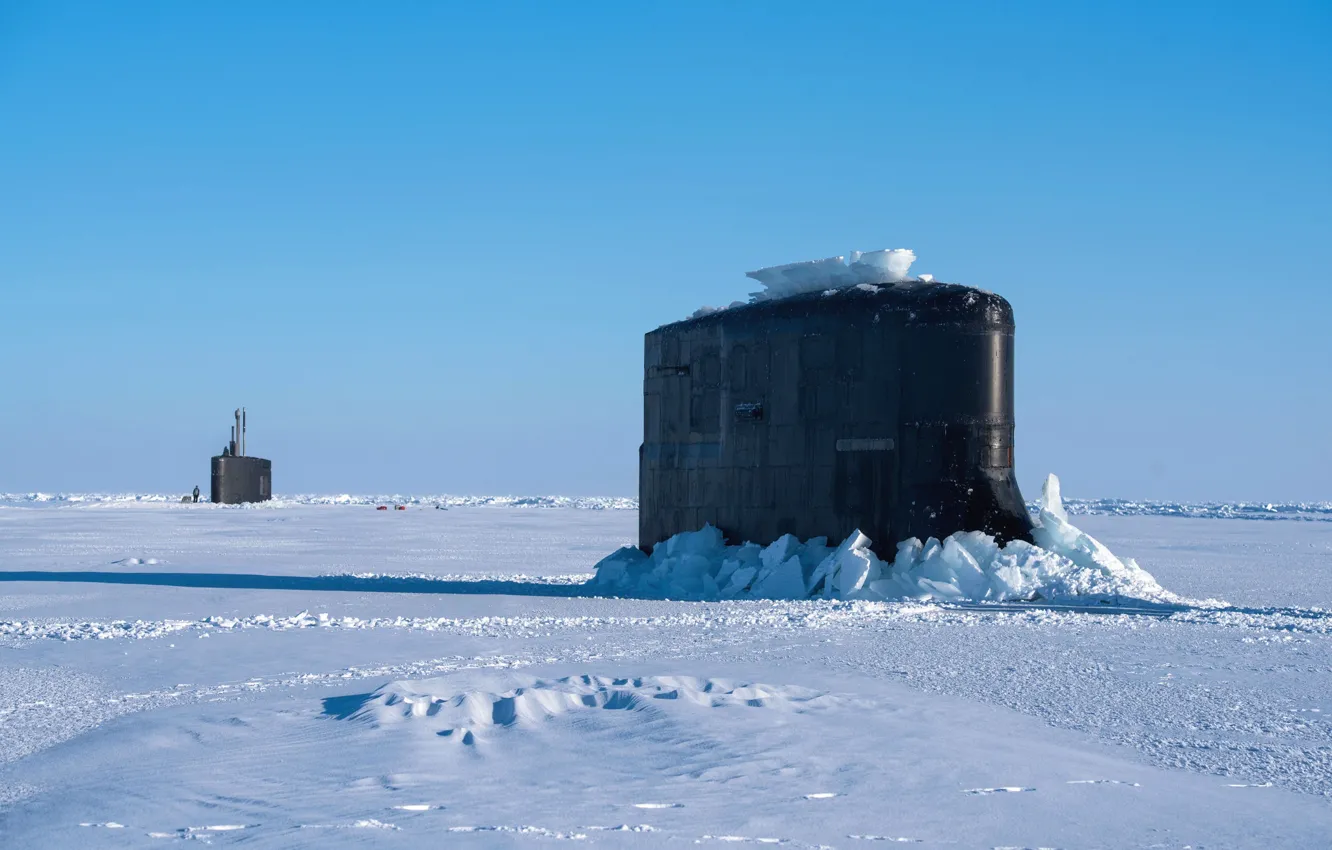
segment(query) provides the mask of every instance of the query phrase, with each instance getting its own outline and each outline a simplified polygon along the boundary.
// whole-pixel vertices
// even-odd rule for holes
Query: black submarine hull
[[[270,500],[272,493],[272,464],[270,460],[251,456],[220,455],[211,458],[211,502],[219,504],[237,504]]]
[[[1029,539],[1032,525],[1014,475],[1014,324],[1011,306],[999,295],[954,284],[913,282],[881,286],[867,285],[739,306],[656,329],[645,336],[644,440],[640,450],[640,547],[645,550],[675,534],[713,524],[731,541],[767,544],[784,534],[839,542],[857,528],[870,538],[879,557],[892,559],[899,540],[944,536],[960,530],[984,530],[1000,540]]]

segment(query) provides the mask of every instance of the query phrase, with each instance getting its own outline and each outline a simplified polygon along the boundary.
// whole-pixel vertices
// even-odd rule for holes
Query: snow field
[[[1076,523],[1146,565],[1182,602],[1076,593],[1033,602],[973,600],[957,560],[924,577],[965,591],[958,599],[728,599],[714,602],[624,598],[581,584],[597,559],[634,536],[633,511],[475,507],[380,514],[365,505],[285,505],[269,510],[73,505],[0,509],[0,830],[19,846],[147,846],[181,840],[262,847],[403,846],[520,847],[567,841],[610,847],[732,844],[848,848],[879,841],[945,847],[1313,847],[1331,834],[1332,642],[1332,530],[1326,523],[1094,516]],[[1103,569],[1100,550],[1076,535],[1062,540],[1077,571]],[[1239,596],[1243,605],[1195,604],[1182,597]]]

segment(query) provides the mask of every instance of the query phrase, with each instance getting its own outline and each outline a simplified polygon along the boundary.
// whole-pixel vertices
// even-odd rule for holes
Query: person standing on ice
[[[200,488],[196,485],[193,490],[193,502],[196,503],[199,501],[200,493]]]

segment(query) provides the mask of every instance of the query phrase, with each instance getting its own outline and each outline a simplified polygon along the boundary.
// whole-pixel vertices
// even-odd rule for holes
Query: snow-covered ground
[[[0,834],[3,846],[153,846],[179,840],[275,847],[360,845],[526,847],[565,841],[616,847],[738,843],[843,848],[905,843],[954,848],[1325,847],[1332,826],[1332,522],[1245,520],[1245,515],[1323,519],[1327,506],[1163,516],[1141,509],[1086,511],[1069,504],[1079,526],[1184,599],[1225,599],[1227,607],[1183,603],[1124,614],[1103,606],[845,601],[680,601],[598,598],[584,585],[598,561],[635,537],[633,506],[613,501],[462,503],[443,511],[420,499],[407,510],[374,511],[369,499],[294,499],[253,510],[136,499],[22,499],[0,504]]]

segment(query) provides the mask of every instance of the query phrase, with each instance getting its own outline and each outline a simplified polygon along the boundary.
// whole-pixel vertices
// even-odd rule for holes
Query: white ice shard
[[[751,299],[756,301],[783,298],[805,293],[847,288],[859,284],[884,284],[901,282],[908,279],[909,270],[916,257],[913,251],[901,248],[852,253],[849,259],[841,256],[769,267],[749,272],[747,276],[761,283],[766,288],[761,292],[751,294]]]
[[[957,532],[942,540],[912,538],[898,543],[893,561],[881,561],[871,549],[871,541],[857,530],[837,547],[829,547],[824,537],[802,542],[788,534],[765,548],[752,543],[729,547],[715,527],[678,534],[657,545],[650,556],[633,547],[625,547],[598,563],[588,587],[615,595],[702,600],[742,598],[790,599],[805,598],[966,601],[1050,600],[1114,602],[1177,603],[1185,600],[1165,590],[1131,559],[1119,559],[1099,542],[1070,524],[1061,502],[1058,478],[1050,475],[1047,480],[1031,543],[1017,539],[1001,546],[984,531]]]

